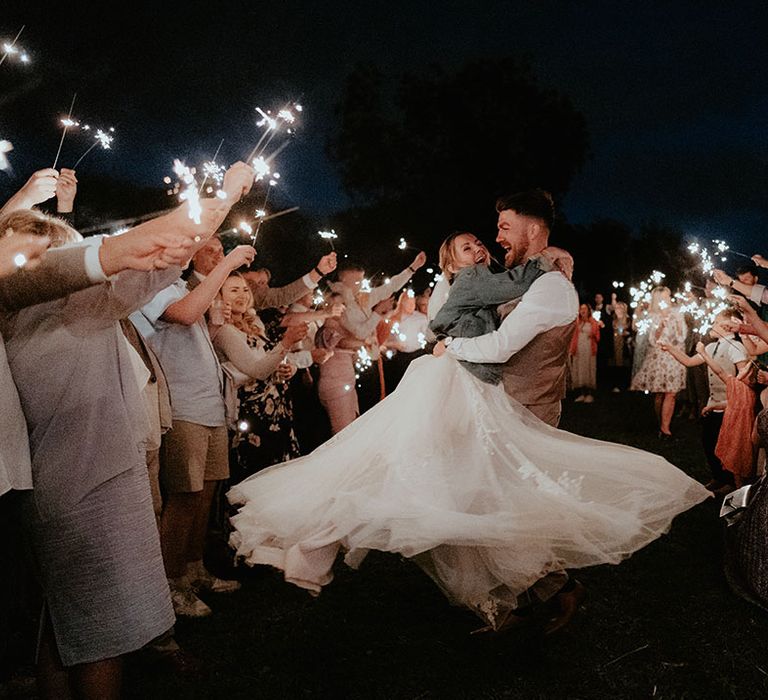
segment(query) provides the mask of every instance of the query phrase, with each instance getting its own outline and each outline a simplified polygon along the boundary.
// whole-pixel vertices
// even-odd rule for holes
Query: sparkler
[[[14,266],[18,269],[23,268],[28,262],[27,257],[22,253],[17,253],[13,259]]]
[[[398,249],[403,250],[404,250],[408,247],[406,242],[404,238],[401,237],[398,245]]]
[[[666,275],[655,269],[647,279],[640,283],[638,287],[630,287],[629,292],[632,299],[629,306],[635,310],[641,303],[650,303],[651,297],[651,290],[662,282]]]
[[[735,255],[751,260],[752,256],[743,253],[738,251],[732,250],[726,242],[722,240],[718,239],[712,239],[712,242],[716,245],[718,252],[723,253],[728,252]],[[726,257],[721,260],[725,261]]]
[[[327,231],[318,231],[318,235],[323,239],[328,241],[331,247],[332,251],[335,251],[335,247],[333,241],[335,239],[339,236],[336,234],[334,229]]]
[[[20,62],[25,64],[30,62],[30,57],[24,50],[17,46],[18,40],[24,30],[25,25],[23,25],[11,43],[5,42],[3,44],[3,54],[0,58],[0,65],[2,65],[8,57],[18,58]]]
[[[77,93],[74,93],[69,112],[67,118],[60,121],[64,127],[52,168],[53,167],[55,169],[57,164],[68,128],[75,126],[79,126],[78,122],[72,120],[72,115]]]
[[[186,186],[179,194],[179,201],[187,201],[189,208],[189,217],[197,224],[201,224],[201,215],[202,211],[194,170],[188,167],[178,159],[174,159],[173,171],[177,176],[182,184]]]
[[[224,142],[222,138],[217,148],[211,161],[204,162],[203,169],[204,178],[198,191],[201,193],[207,181],[210,177],[219,187],[223,182],[225,168],[216,164],[216,159]]]
[[[371,283],[369,279],[365,278],[361,281],[360,286],[360,291],[364,293],[370,293],[372,290]]]
[[[73,166],[74,171],[82,161],[95,147],[100,145],[103,150],[109,150],[114,137],[109,134],[114,133],[114,127],[110,127],[107,133],[101,129],[97,129],[94,138],[94,142],[80,157]],[[84,129],[89,131],[88,125],[85,125]]]
[[[258,152],[262,154],[271,141],[280,130],[282,126],[286,125],[285,132],[292,135],[293,131],[290,125],[294,125],[296,118],[294,111],[301,113],[303,109],[300,104],[295,104],[279,110],[276,116],[272,115],[271,111],[265,111],[259,107],[255,107],[255,111],[260,115],[261,119],[257,122],[257,126],[264,127],[264,131],[261,136],[257,144],[246,159],[246,162],[250,162]],[[280,150],[287,144],[283,145]]]
[[[13,150],[13,145],[9,141],[5,140],[0,140],[0,170],[7,170],[11,167],[6,154]]]

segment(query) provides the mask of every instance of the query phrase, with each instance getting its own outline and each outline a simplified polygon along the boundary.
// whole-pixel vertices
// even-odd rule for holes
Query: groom
[[[503,320],[498,330],[475,338],[446,338],[435,346],[434,354],[438,356],[446,352],[457,359],[475,362],[503,363],[503,382],[505,391],[545,423],[557,428],[561,412],[561,401],[565,397],[568,348],[575,328],[579,305],[578,296],[571,282],[562,272],[554,271],[541,275],[521,298],[498,308]],[[548,192],[537,189],[502,197],[497,203],[498,221],[497,242],[506,250],[505,265],[508,269],[521,264],[546,249],[554,217],[553,200]],[[582,584],[569,579],[565,572],[553,572],[534,584],[531,591],[543,601],[556,595],[562,612],[550,625],[547,631],[552,632],[569,622],[584,596]]]

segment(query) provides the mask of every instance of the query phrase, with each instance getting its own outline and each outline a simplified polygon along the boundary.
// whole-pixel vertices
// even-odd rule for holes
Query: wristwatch
[[[441,340],[446,348],[453,342],[454,338],[451,336],[447,336]]]

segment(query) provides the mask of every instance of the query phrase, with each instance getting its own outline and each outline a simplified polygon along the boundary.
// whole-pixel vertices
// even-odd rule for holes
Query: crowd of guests
[[[570,385],[577,402],[593,403],[599,376],[601,387],[614,392],[628,389],[652,395],[660,441],[671,440],[673,419],[677,416],[699,419],[701,425],[702,445],[711,475],[708,487],[722,496],[762,474],[764,458],[758,450],[759,439],[754,429],[758,413],[768,403],[767,374],[760,364],[768,347],[760,334],[766,334],[763,285],[758,284],[758,264],[742,266],[734,279],[719,269],[714,272],[714,282],[730,291],[728,307],[718,313],[705,333],[698,332],[702,322],[691,313],[691,303],[695,298],[691,293],[674,298],[669,288],[660,285],[650,290],[649,300],[632,309],[613,292],[610,304],[605,304],[603,295],[596,293],[593,304],[582,303],[570,348]],[[705,293],[711,298],[714,285],[710,284]],[[765,266],[763,258],[755,256],[756,263]]]
[[[363,406],[391,392],[412,358],[424,351],[429,289],[417,295],[408,284],[427,258],[420,252],[408,267],[376,287],[368,285],[363,268],[350,262],[338,267],[335,252],[307,265],[308,272],[290,284],[272,288],[270,270],[253,267],[255,247],[240,244],[226,252],[215,232],[235,203],[250,189],[256,173],[239,162],[227,171],[222,188],[227,197],[202,200],[202,222],[195,225],[185,206],[116,236],[84,238],[71,226],[78,183],[74,171],[39,170],[0,210],[0,381],[3,393],[0,459],[0,517],[4,534],[0,561],[3,565],[0,652],[5,663],[25,637],[17,631],[42,604],[38,645],[38,691],[42,697],[118,697],[123,655],[143,648],[169,654],[177,650],[172,631],[175,617],[202,617],[212,614],[199,592],[225,593],[240,588],[237,580],[215,576],[204,563],[204,554],[216,532],[226,549],[229,507],[224,496],[229,487],[265,467],[305,454],[355,420]],[[43,213],[49,199],[56,202],[54,216]]]
[[[231,511],[224,492],[257,471],[312,451],[396,387],[411,361],[426,350],[429,288],[418,294],[409,284],[427,258],[420,252],[408,267],[371,287],[361,266],[346,262],[338,266],[335,252],[307,264],[308,272],[288,285],[273,287],[270,270],[254,267],[254,246],[237,245],[227,252],[215,233],[232,207],[253,184],[254,170],[239,162],[227,170],[222,188],[227,198],[203,199],[201,224],[194,223],[184,206],[115,236],[83,238],[71,225],[78,183],[74,171],[40,170],[0,209],[0,382],[2,390],[0,465],[0,519],[4,533],[0,562],[3,566],[0,651],[7,659],[20,615],[17,599],[42,608],[38,642],[38,690],[42,697],[118,698],[123,655],[144,648],[171,654],[177,650],[172,631],[175,617],[205,617],[213,613],[199,593],[226,593],[241,587],[235,577],[215,576],[204,563],[211,538],[226,543]],[[733,280],[718,270],[715,281],[734,290],[734,308],[718,315],[708,342],[696,336],[664,286],[653,290],[649,304],[630,317],[628,305],[613,294],[609,305],[600,294],[581,307],[569,349],[571,386],[579,402],[592,403],[601,373],[613,390],[628,388],[653,394],[661,439],[670,439],[677,398],[686,387],[702,420],[702,444],[713,475],[708,488],[721,495],[755,480],[759,473],[758,447],[768,428],[762,386],[768,378],[756,359],[768,350],[768,326],[758,314],[768,295],[752,270]],[[55,198],[55,217],[37,208]]]

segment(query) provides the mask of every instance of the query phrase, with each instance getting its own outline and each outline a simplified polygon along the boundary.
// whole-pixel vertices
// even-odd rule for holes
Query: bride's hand
[[[437,342],[432,351],[435,357],[441,357],[446,351],[446,346],[443,340]]]
[[[549,260],[555,269],[561,272],[568,280],[572,279],[574,264],[573,256],[565,250],[554,246],[549,246],[542,251],[542,256]]]

